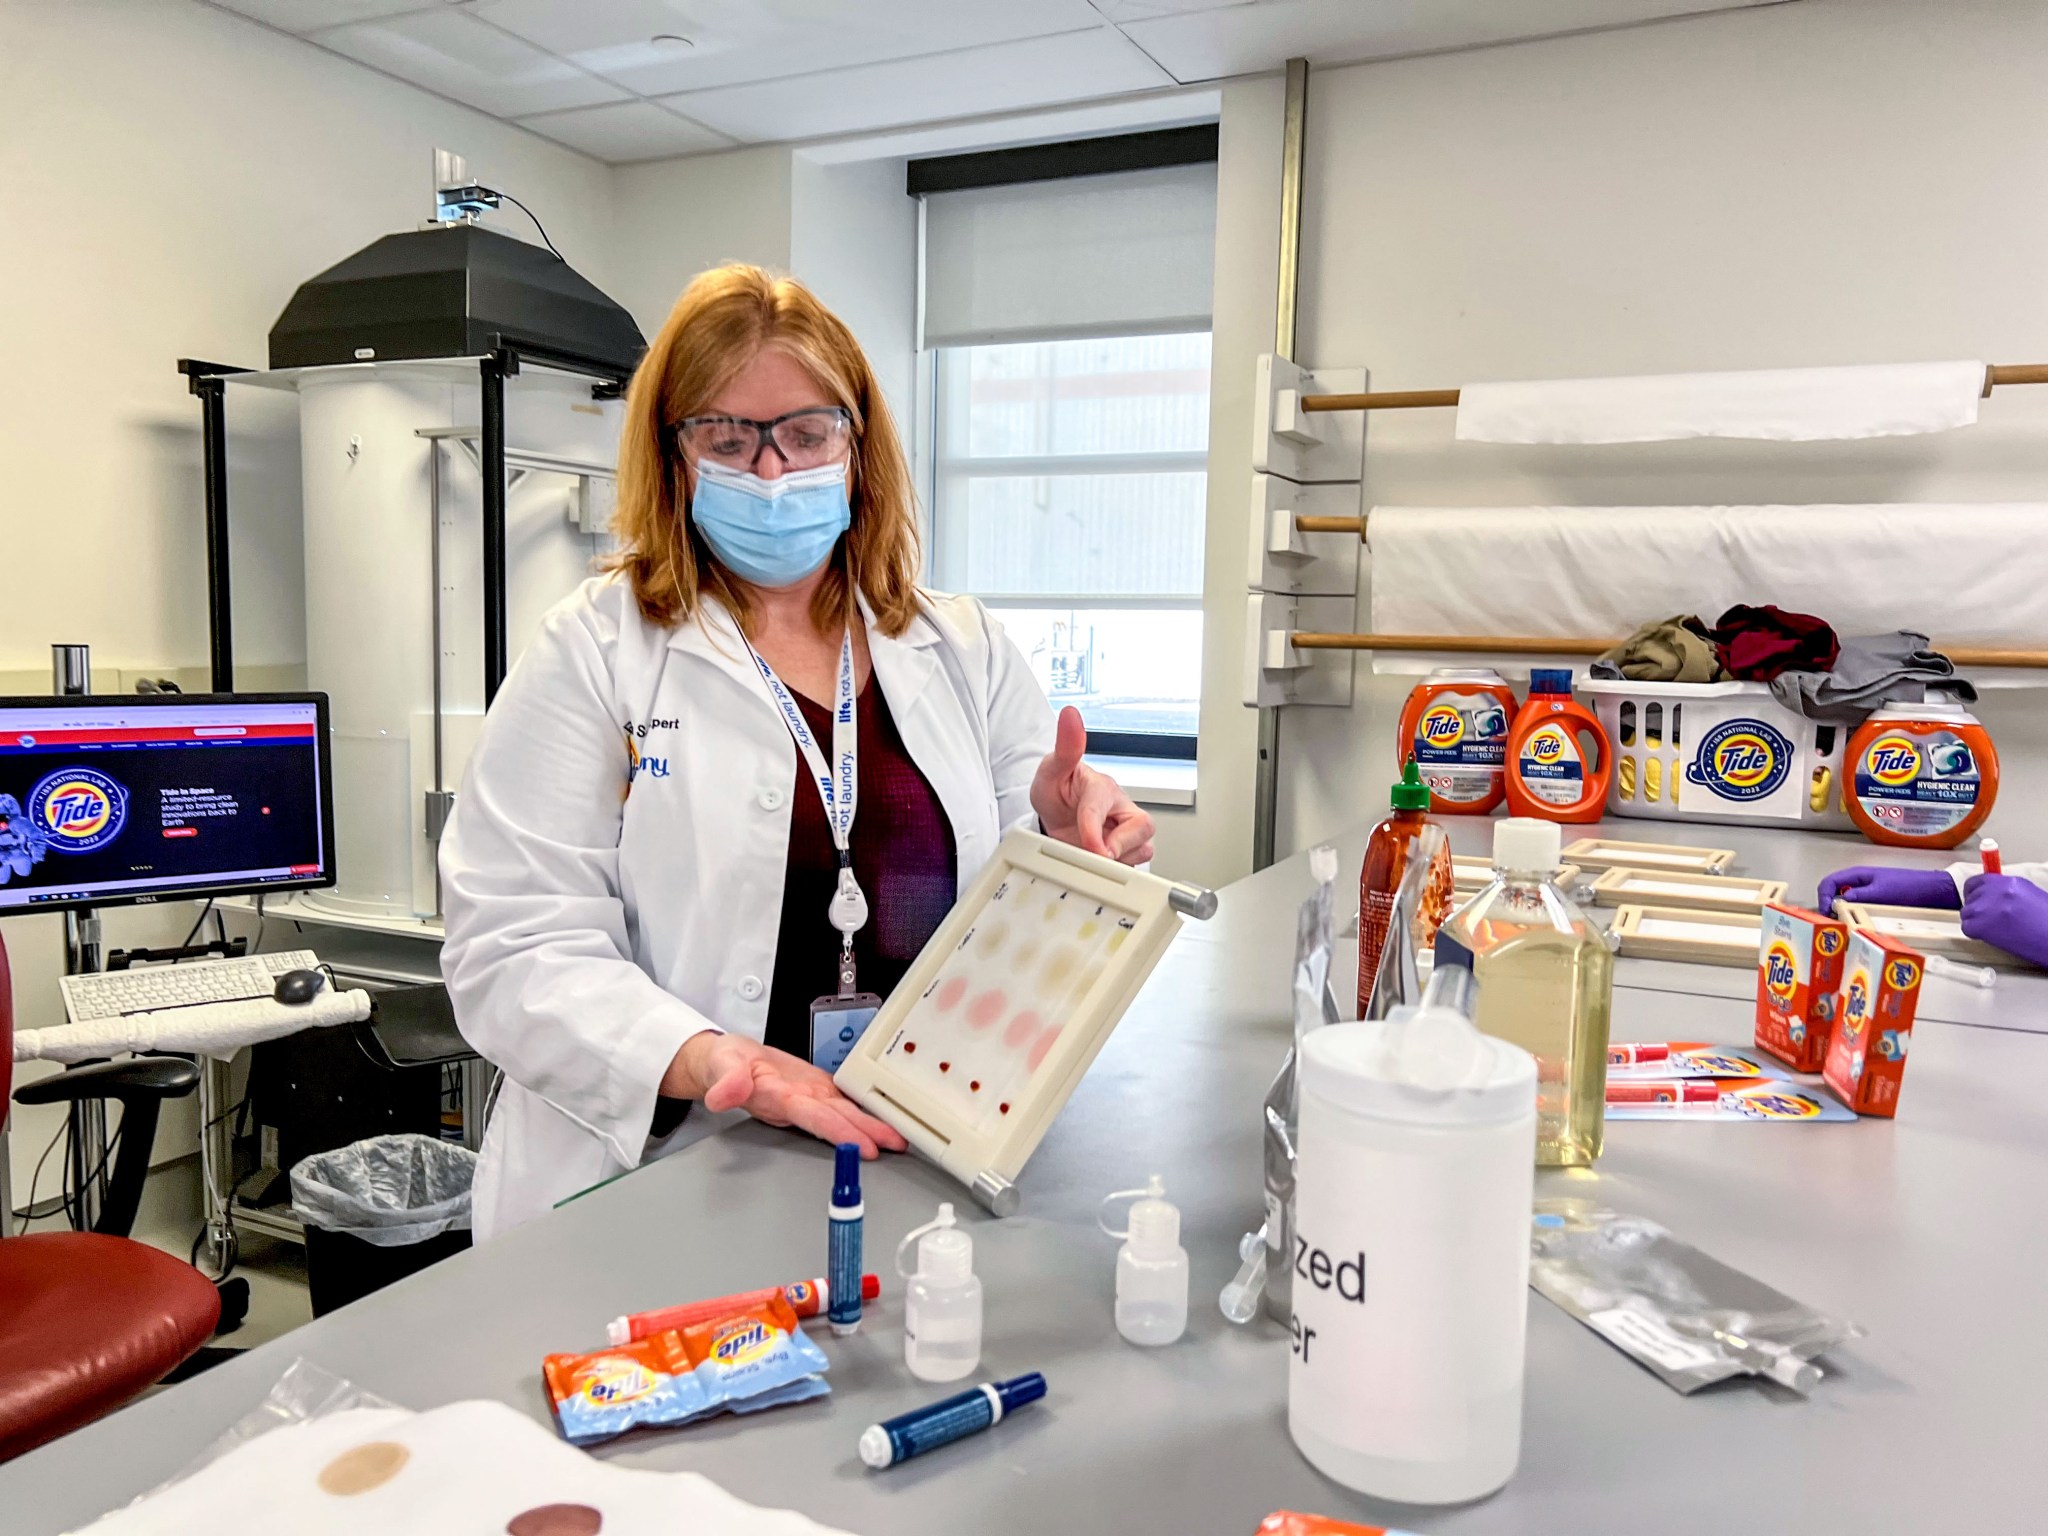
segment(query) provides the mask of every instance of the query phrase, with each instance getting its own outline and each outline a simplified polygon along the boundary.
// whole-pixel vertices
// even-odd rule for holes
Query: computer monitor
[[[335,878],[327,696],[310,694],[162,695],[0,698],[0,917],[36,911],[269,892],[332,885]]]

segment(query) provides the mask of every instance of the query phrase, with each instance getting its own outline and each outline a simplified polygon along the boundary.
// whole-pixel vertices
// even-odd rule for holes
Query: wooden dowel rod
[[[1587,655],[1596,657],[1621,641],[1562,637],[1380,634],[1321,632],[1294,632],[1289,639],[1297,650],[1374,650],[1400,652]],[[1959,667],[2048,667],[2048,649],[1973,647],[1936,647]]]
[[[1379,392],[1352,394],[1310,395],[1301,397],[1300,406],[1305,412],[1327,412],[1357,410],[1419,408],[1454,406],[1459,402],[1460,392],[1457,388],[1432,390]]]
[[[1425,408],[1456,406],[1462,391],[1455,389],[1375,392],[1352,394],[1305,395],[1300,400],[1301,410],[1312,413],[1360,410]],[[1994,365],[1987,368],[1984,394],[2001,385],[2048,384],[2048,364]]]
[[[1295,522],[1296,531],[1307,533],[1352,533],[1364,536],[1366,519],[1359,516],[1336,516],[1296,515]]]

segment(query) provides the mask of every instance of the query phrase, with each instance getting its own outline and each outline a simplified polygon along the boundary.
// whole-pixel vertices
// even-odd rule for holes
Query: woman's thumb
[[[748,1061],[741,1060],[719,1076],[704,1094],[703,1102],[707,1111],[720,1113],[739,1107],[745,1103],[751,1092],[751,1070]]]
[[[1068,773],[1079,767],[1085,755],[1087,736],[1085,725],[1078,709],[1068,705],[1062,710],[1057,723],[1056,739],[1052,756],[1056,767],[1062,773]]]

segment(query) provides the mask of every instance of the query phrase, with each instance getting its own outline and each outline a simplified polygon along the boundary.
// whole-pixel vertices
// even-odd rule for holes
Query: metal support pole
[[[234,686],[226,433],[225,428],[225,382],[220,376],[194,379],[192,387],[201,400],[211,687],[217,693],[233,692]]]
[[[507,372],[517,368],[500,352],[481,360],[481,434],[483,581],[483,641],[484,697],[488,709],[508,670],[507,587],[507,491],[505,454],[504,383]]]
[[[67,1111],[70,1134],[70,1184],[76,1195],[74,1220],[78,1230],[89,1230],[97,1220],[106,1170],[107,1126],[104,1099],[72,1101]],[[99,971],[103,965],[101,919],[90,909],[66,910],[63,921],[66,975],[80,975]],[[74,644],[52,644],[52,692],[59,697],[88,696],[92,690],[89,646]]]
[[[1295,359],[1298,297],[1302,184],[1308,80],[1308,60],[1299,58],[1287,61],[1281,171],[1281,197],[1275,350],[1281,357]],[[1281,715],[1278,707],[1258,709],[1252,866],[1255,871],[1273,864],[1276,854],[1278,763]]]

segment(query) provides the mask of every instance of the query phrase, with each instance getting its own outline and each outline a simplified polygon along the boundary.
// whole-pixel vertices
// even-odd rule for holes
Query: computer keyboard
[[[315,969],[320,963],[313,950],[272,952],[238,959],[205,960],[59,978],[70,1021],[77,1023],[178,1007],[270,997],[277,977],[293,969]]]

